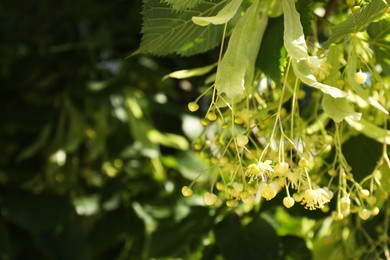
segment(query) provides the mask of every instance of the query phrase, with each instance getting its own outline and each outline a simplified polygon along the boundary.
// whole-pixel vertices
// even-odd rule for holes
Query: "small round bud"
[[[375,196],[369,196],[367,199],[367,203],[371,205],[374,205],[375,204],[377,200]]]
[[[234,200],[228,200],[227,202],[226,200],[226,205],[229,207],[234,207],[236,203],[236,201]]]
[[[217,115],[213,112],[209,112],[208,114],[207,112],[207,119],[210,121],[215,121],[217,119]]]
[[[301,168],[307,167],[309,164],[308,160],[304,158],[300,159],[300,161],[298,162],[298,166]]]
[[[334,169],[330,169],[330,171],[329,169],[327,173],[332,177],[336,177],[337,175],[337,171]]]
[[[206,192],[203,197],[204,201],[205,204],[210,206],[211,205],[215,204],[215,203],[217,200],[217,196],[215,194],[208,192]]]
[[[342,213],[340,212],[332,212],[332,218],[336,221],[341,221],[344,217]]]
[[[359,6],[353,6],[351,9],[352,13],[356,13],[360,11],[361,9],[361,7]]]
[[[374,89],[377,90],[382,90],[384,88],[384,84],[381,82],[376,82],[373,86]]]
[[[224,190],[225,188],[225,184],[221,182],[217,182],[216,185],[216,189],[220,191]]]
[[[361,209],[358,213],[359,217],[363,220],[367,220],[370,216],[371,214],[369,210],[365,209]]]
[[[283,199],[283,203],[286,208],[291,208],[295,203],[294,199],[291,197],[286,197]]]
[[[239,117],[237,117],[234,119],[234,123],[240,125],[244,123],[244,122],[243,118]]]
[[[357,84],[361,84],[365,83],[367,79],[367,75],[361,71],[357,72],[354,75],[354,79]]]
[[[370,194],[369,190],[365,189],[362,189],[361,191],[361,195],[363,198],[367,198]]]
[[[279,163],[275,166],[274,171],[277,174],[282,175],[286,175],[288,172],[289,168],[289,164],[285,162],[281,162]]]
[[[372,216],[377,216],[379,214],[380,210],[378,207],[374,207],[373,210],[372,208],[370,212]]]
[[[193,190],[189,187],[187,186],[183,186],[181,191],[183,195],[183,196],[188,197],[192,195],[193,194]]]
[[[246,146],[244,145],[248,144],[249,140],[247,136],[243,135],[238,135],[236,138],[237,145],[241,147]]]
[[[244,189],[244,185],[242,183],[234,182],[232,185],[234,190],[238,192],[242,192]]]
[[[206,126],[209,124],[209,120],[206,118],[202,118],[200,121],[201,125]]]
[[[194,112],[198,110],[199,109],[199,105],[195,102],[189,102],[188,105],[188,109],[192,112]]]

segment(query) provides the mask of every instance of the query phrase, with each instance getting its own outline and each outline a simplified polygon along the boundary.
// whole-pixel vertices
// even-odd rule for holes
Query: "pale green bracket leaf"
[[[373,139],[381,143],[385,143],[389,145],[390,145],[390,131],[379,127],[372,123],[366,120],[362,119],[359,121],[355,121],[349,118],[345,118],[345,120],[351,127],[360,132],[368,137]]]
[[[155,129],[151,129],[153,130],[148,131],[147,136],[150,141],[154,143],[173,148],[185,151],[189,149],[189,144],[187,140],[182,136],[174,134],[168,133],[164,133],[164,134],[160,132]]]
[[[365,29],[369,24],[382,16],[386,11],[389,5],[385,0],[373,0],[359,11],[359,12],[351,14],[345,21],[335,26],[331,35],[329,39],[325,42],[323,44],[324,47],[327,48],[334,42],[341,38],[346,36],[352,33],[356,33]]]
[[[227,2],[229,0],[202,0],[194,9],[177,12],[165,4],[157,0],[144,0],[142,38],[140,48],[131,55],[141,54],[139,53],[157,55],[161,56],[175,53],[180,55],[187,56],[205,52],[219,45],[223,35],[223,26],[214,26],[202,27],[193,23],[191,19],[194,16],[211,16],[216,15]]]
[[[307,47],[300,19],[300,16],[296,9],[294,0],[282,0],[283,5],[284,17],[284,44],[290,56],[294,59],[301,60],[308,59]]]
[[[368,93],[358,84],[356,83],[354,79],[354,75],[356,71],[357,62],[355,56],[351,56],[353,57],[349,57],[348,63],[346,68],[347,78],[348,81],[353,91],[361,98],[368,103],[386,114],[390,113],[380,104],[374,98],[370,97]]]
[[[202,0],[162,0],[162,2],[169,4],[174,10],[179,11],[180,11],[188,9],[192,9],[196,7]]]
[[[253,77],[253,73],[255,61],[267,23],[268,19],[266,12],[260,12],[258,0],[256,0],[247,10],[244,16],[241,17],[233,31],[227,49],[221,62],[218,67],[215,84],[216,89],[221,93],[225,93],[228,99],[232,99],[235,97],[244,93],[246,84],[251,84]]]
[[[347,96],[347,93],[346,93],[335,87],[334,87],[318,82],[315,77],[310,70],[306,60],[296,61],[298,60],[293,59],[292,64],[294,72],[299,79],[304,83],[320,90],[324,93],[329,95],[335,98],[341,98]]]
[[[345,119],[346,118],[348,118],[354,121],[359,121],[361,118],[362,114],[360,113],[355,112],[353,107],[351,103],[349,103],[347,99],[343,98],[334,98],[328,95],[324,95],[322,101],[322,106],[326,114],[337,123],[338,123]]]
[[[205,17],[196,16],[192,17],[192,21],[196,24],[202,26],[206,26],[210,24],[216,24],[214,25],[220,24],[224,24],[226,23],[233,18],[233,17],[237,12],[242,3],[242,0],[231,0],[231,2],[226,5],[223,9],[219,11],[217,15],[213,16]]]
[[[188,78],[205,75],[206,74],[210,72],[211,70],[215,68],[217,64],[215,64],[217,63],[202,67],[201,67],[185,70],[181,70],[170,73],[169,74],[164,76],[162,80],[165,80],[169,78],[182,79]]]

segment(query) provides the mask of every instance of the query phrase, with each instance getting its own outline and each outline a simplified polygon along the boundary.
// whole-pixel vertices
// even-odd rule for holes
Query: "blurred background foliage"
[[[200,193],[186,199],[181,196],[180,189],[207,167],[189,148],[199,128],[195,117],[187,112],[186,105],[197,97],[200,91],[192,86],[202,85],[195,79],[188,81],[161,80],[164,75],[175,70],[200,66],[212,63],[218,55],[218,50],[184,59],[175,57],[157,58],[141,56],[125,58],[139,47],[141,26],[141,1],[108,0],[51,1],[45,0],[34,2],[17,0],[0,2],[0,122],[0,259],[169,259],[174,258],[197,259],[311,259],[312,253],[304,239],[313,236],[310,230],[320,230],[321,225],[314,220],[324,219],[326,215],[294,209],[291,216],[279,207],[282,197],[266,205],[256,212],[237,212],[223,208],[216,209],[202,206]],[[326,236],[318,242],[318,252],[326,257],[327,245],[333,247],[339,237]],[[379,217],[370,224],[375,234],[375,221],[384,221]]]

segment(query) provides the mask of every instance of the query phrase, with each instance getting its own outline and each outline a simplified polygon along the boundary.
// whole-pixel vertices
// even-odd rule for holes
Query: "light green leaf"
[[[211,71],[217,64],[215,64],[217,63],[202,67],[201,67],[185,70],[181,70],[170,73],[169,74],[164,76],[162,80],[166,80],[168,78],[172,78],[181,79],[204,75]]]
[[[182,11],[182,10],[195,8],[202,0],[162,0],[162,2],[169,4],[174,10],[178,11]]]
[[[362,115],[363,114],[355,112],[353,107],[351,103],[349,103],[347,99],[343,98],[334,98],[328,95],[324,95],[322,101],[322,106],[326,114],[337,123],[342,121],[343,119],[348,118],[355,121],[359,121]]]
[[[259,5],[257,0],[248,8],[248,9],[244,16],[241,17],[233,31],[225,54],[218,68],[215,84],[216,89],[221,93],[226,93],[227,98],[231,99],[239,95],[244,93],[245,87],[252,83],[255,60],[261,44],[262,37],[266,27],[268,19],[266,12],[259,12]]]
[[[351,127],[367,136],[368,137],[373,139],[381,143],[385,143],[389,145],[390,145],[390,131],[379,127],[372,123],[366,120],[362,119],[358,122],[353,120],[349,118],[345,118],[345,120]]]
[[[351,33],[355,33],[364,30],[370,23],[379,18],[385,13],[389,5],[385,0],[373,0],[364,7],[357,13],[353,13],[343,22],[335,26],[332,33],[330,37],[323,45],[326,48],[328,48],[330,44],[336,41],[342,37],[344,37]]]
[[[189,146],[189,144],[187,140],[182,136],[170,133],[164,133],[164,134],[160,132],[155,129],[152,129],[147,132],[147,136],[150,141],[154,143],[177,149],[184,150],[182,151],[188,150]]]
[[[225,5],[228,0],[202,0],[194,9],[177,12],[173,10],[168,6],[158,0],[144,0],[142,38],[140,48],[131,55],[142,54],[166,55],[175,53],[186,56],[197,54],[207,51],[219,45],[223,34],[223,26],[216,26],[202,27],[193,23],[191,19],[194,16],[211,16],[216,15],[221,8]]]
[[[296,9],[294,0],[282,0],[283,5],[284,17],[284,44],[289,54],[293,59],[302,60],[308,58],[307,47],[300,19],[300,16]]]
[[[196,24],[202,26],[206,26],[210,24],[224,24],[228,22],[237,12],[242,2],[242,0],[232,0],[231,2],[226,5],[223,9],[219,11],[217,15],[213,16],[205,17],[196,16],[192,17],[192,21]]]
[[[341,98],[347,96],[347,94],[339,89],[325,84],[323,84],[317,81],[315,77],[310,70],[306,60],[296,61],[298,60],[293,59],[292,62],[293,69],[296,76],[304,83],[315,88],[320,89],[323,93],[328,94],[333,97],[336,98]]]
[[[354,79],[354,75],[356,71],[357,62],[356,60],[356,56],[350,56],[348,62],[346,69],[347,79],[353,91],[361,98],[368,103],[388,115],[388,111],[380,104],[373,98],[369,96],[369,95],[360,85],[356,83]]]

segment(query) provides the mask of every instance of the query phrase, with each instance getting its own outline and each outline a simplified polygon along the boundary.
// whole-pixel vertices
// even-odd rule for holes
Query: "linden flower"
[[[328,63],[322,60],[321,60],[316,56],[309,56],[308,64],[311,71],[318,81],[322,81],[328,76],[329,76],[332,66]]]
[[[303,198],[301,202],[301,204],[305,206],[305,208],[311,210],[315,210],[318,208],[323,208],[325,204],[329,202],[330,200],[330,194],[325,190],[321,188],[316,188],[318,189],[309,189],[304,192]]]
[[[273,162],[271,160],[267,160],[264,162],[260,162],[256,165],[257,164],[250,164],[245,172],[245,176],[250,178],[249,183],[250,183],[254,180],[261,178],[264,180],[265,175],[269,173],[270,172],[275,172],[270,164]]]

